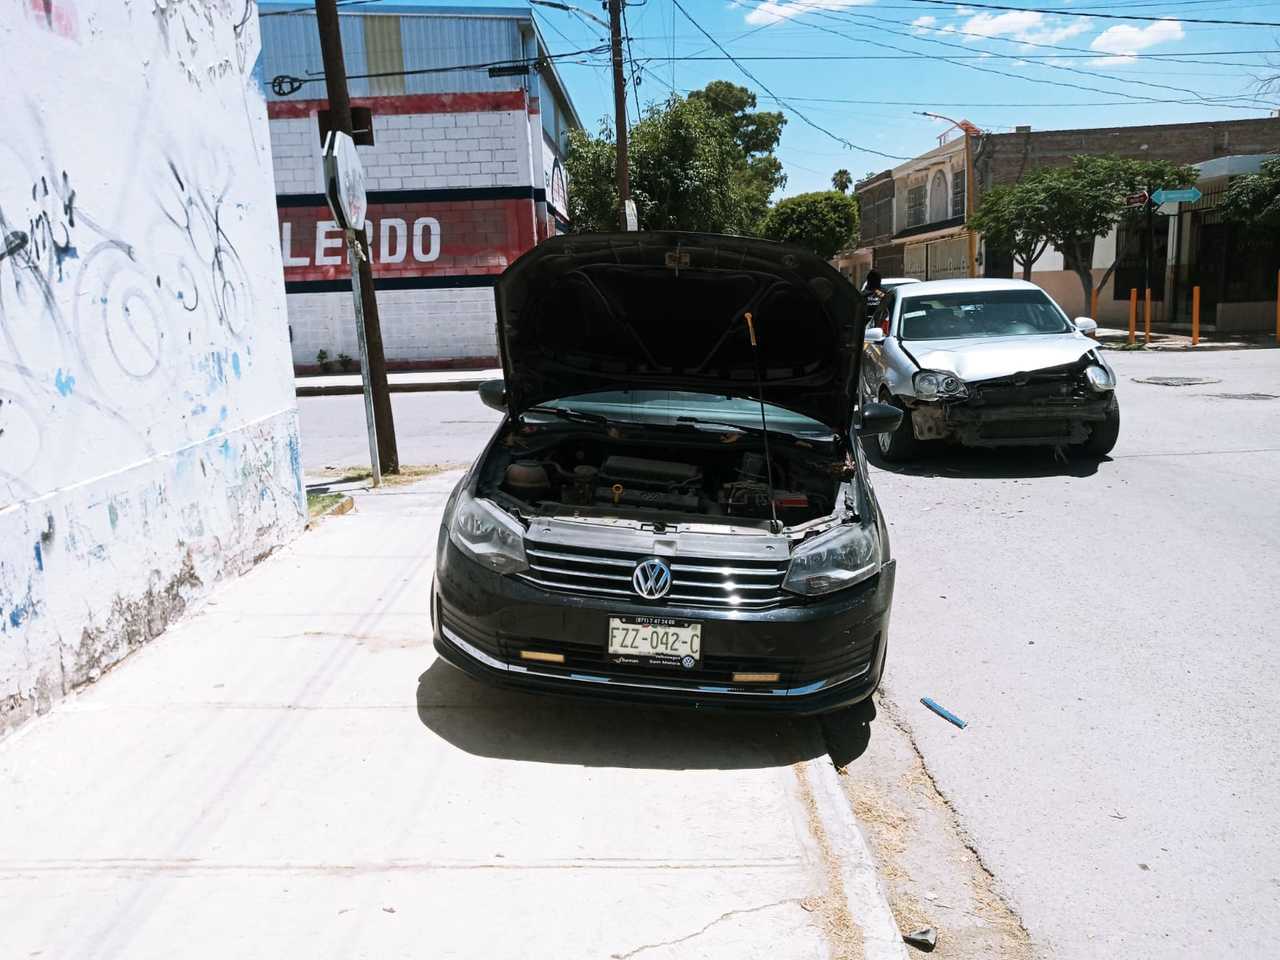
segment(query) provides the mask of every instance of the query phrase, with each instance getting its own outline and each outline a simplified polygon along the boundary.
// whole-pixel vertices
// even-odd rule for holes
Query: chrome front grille
[[[665,604],[723,609],[760,609],[780,605],[790,597],[780,589],[787,567],[787,561],[693,557],[679,556],[661,558],[670,566],[672,577],[671,591],[660,601],[651,601],[656,607]],[[531,569],[519,576],[528,582],[548,590],[641,600],[632,587],[632,574],[637,564],[654,554],[615,550],[603,551],[563,545],[526,541],[525,547]]]

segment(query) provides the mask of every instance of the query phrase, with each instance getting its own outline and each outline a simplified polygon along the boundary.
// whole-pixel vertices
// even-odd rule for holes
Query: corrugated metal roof
[[[401,16],[400,23],[406,69],[443,66],[482,64],[522,59],[524,55],[519,21],[515,18],[484,18],[452,16]],[[522,77],[489,77],[485,69],[406,76],[406,93],[481,92],[521,89],[524,85]]]
[[[525,88],[526,77],[488,77],[487,67],[408,75],[401,78],[353,79],[360,74],[467,66],[525,59],[524,34],[532,31],[539,56],[548,52],[528,6],[423,7],[400,4],[380,4],[375,11],[338,7],[351,96],[360,97],[394,94],[497,92]],[[301,78],[320,77],[323,71],[315,15],[295,1],[261,2],[262,60],[259,71],[267,99],[283,99],[270,91],[270,78],[283,74]],[[553,62],[530,78],[537,94],[538,80],[560,104],[560,112],[572,126],[580,126],[579,118]],[[311,82],[294,94],[294,98],[324,98],[323,82]],[[391,33],[399,34],[398,48]]]

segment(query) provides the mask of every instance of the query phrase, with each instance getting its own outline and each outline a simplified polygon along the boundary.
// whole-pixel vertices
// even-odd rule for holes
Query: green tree
[[[734,193],[741,212],[737,232],[750,233],[758,232],[760,222],[767,211],[770,197],[788,182],[781,163],[774,154],[786,122],[786,116],[778,111],[756,111],[757,98],[749,89],[727,81],[713,81],[703,88],[689,93],[689,100],[703,103],[729,124],[740,153],[734,178]]]
[[[685,230],[730,233],[741,231],[742,213],[734,192],[740,152],[731,124],[700,101],[673,96],[663,104],[651,104],[629,133],[630,185],[641,230]],[[579,131],[571,131],[565,163],[570,186],[569,201],[574,230],[581,233],[619,230],[619,203],[616,189],[614,140],[604,123],[598,137]]]
[[[855,240],[858,224],[858,208],[855,199],[837,191],[821,191],[784,198],[768,211],[761,225],[763,235],[771,239],[807,248],[828,260]]]
[[[1034,198],[1020,194],[1018,185],[994,187],[987,191],[969,221],[970,227],[982,235],[989,249],[1002,251],[1012,254],[1015,263],[1021,267],[1024,280],[1030,281],[1033,264],[1044,252],[1048,245],[1045,222],[1049,212],[1033,208]]]
[[[852,178],[850,172],[846,169],[838,169],[833,175],[831,181],[834,189],[841,193],[847,193],[852,183]]]
[[[1255,231],[1280,229],[1280,159],[1272,159],[1264,162],[1259,173],[1237,177],[1229,185],[1219,204],[1219,208],[1226,219],[1242,224]]]
[[[1036,169],[999,196],[984,218],[996,222],[996,246],[1019,244],[1025,257],[1032,242],[1052,244],[1063,256],[1066,267],[1076,273],[1080,281],[1087,306],[1094,288],[1092,265],[1095,240],[1126,220],[1136,226],[1140,221],[1142,208],[1126,206],[1125,196],[1144,190],[1185,187],[1195,182],[1196,170],[1165,161],[1138,160],[1107,155],[1077,156],[1067,166]],[[1117,256],[1098,283],[1098,289],[1108,282],[1124,251],[1117,251]],[[1129,236],[1141,235],[1141,230],[1129,230]]]

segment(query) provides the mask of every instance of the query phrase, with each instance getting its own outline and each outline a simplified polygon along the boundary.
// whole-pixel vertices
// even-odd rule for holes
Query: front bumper
[[[866,699],[878,686],[884,663],[895,570],[892,560],[868,581],[819,601],[752,611],[716,610],[553,593],[479,567],[443,537],[432,602],[435,649],[444,660],[478,678],[504,686],[613,700],[808,714],[830,711]],[[609,616],[660,616],[703,622],[702,662],[693,669],[610,663],[606,652]],[[733,672],[779,673],[779,681],[765,684],[732,682]],[[521,649],[563,654],[564,665],[521,660]]]
[[[912,408],[913,429],[918,439],[944,439],[970,446],[993,446],[1063,444],[1079,444],[1088,439],[1094,424],[1104,421],[1115,404],[1114,393],[1093,398],[1063,402],[976,404],[969,400],[924,402],[916,401]]]

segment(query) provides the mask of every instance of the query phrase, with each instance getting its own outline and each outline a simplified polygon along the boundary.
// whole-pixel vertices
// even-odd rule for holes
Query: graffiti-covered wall
[[[0,63],[5,64],[4,128],[0,135],[0,733],[87,681],[160,632],[219,579],[242,570],[299,531],[305,517],[265,103],[253,75],[260,48],[254,0],[0,0]]]

